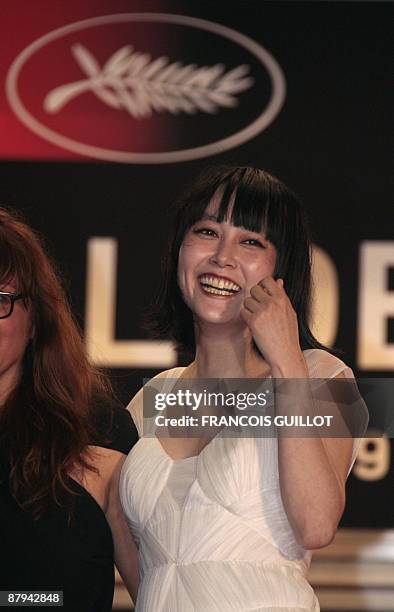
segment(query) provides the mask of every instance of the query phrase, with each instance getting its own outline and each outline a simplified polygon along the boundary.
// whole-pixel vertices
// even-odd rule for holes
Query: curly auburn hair
[[[30,310],[34,335],[25,351],[21,376],[0,409],[0,447],[2,460],[9,465],[9,482],[12,495],[22,508],[31,510],[36,519],[54,502],[59,505],[72,505],[73,490],[68,475],[72,468],[95,470],[83,454],[96,437],[94,405],[100,397],[104,401],[110,398],[110,387],[106,378],[89,363],[78,326],[72,315],[66,295],[54,266],[46,252],[41,239],[16,213],[0,207],[0,288],[11,282],[23,296],[24,307]]]

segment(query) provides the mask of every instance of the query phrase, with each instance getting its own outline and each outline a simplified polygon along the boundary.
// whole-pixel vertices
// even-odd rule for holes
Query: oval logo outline
[[[80,155],[105,161],[138,164],[160,164],[190,161],[218,154],[241,145],[259,134],[271,124],[282,108],[286,94],[286,81],[282,70],[275,58],[263,47],[254,40],[237,31],[217,23],[189,16],[161,13],[120,13],[86,19],[63,26],[45,34],[28,45],[16,58],[10,66],[6,79],[6,92],[10,105],[22,123],[42,138],[59,147]],[[263,112],[251,123],[236,133],[212,143],[192,148],[166,152],[136,153],[103,148],[77,141],[50,129],[35,118],[24,105],[18,93],[18,76],[23,66],[34,53],[54,40],[70,33],[101,25],[118,23],[127,21],[158,22],[193,27],[216,34],[233,42],[247,50],[260,61],[269,75],[271,83],[271,97]]]

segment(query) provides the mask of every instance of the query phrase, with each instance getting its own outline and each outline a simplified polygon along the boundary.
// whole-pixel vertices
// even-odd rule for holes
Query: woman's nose
[[[236,267],[236,260],[234,251],[234,247],[228,242],[222,240],[218,240],[217,247],[211,257],[211,262],[221,267]]]

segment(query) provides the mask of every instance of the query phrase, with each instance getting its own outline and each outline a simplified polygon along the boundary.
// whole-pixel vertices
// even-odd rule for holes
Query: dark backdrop
[[[160,276],[160,259],[170,224],[168,207],[182,188],[207,164],[227,162],[261,167],[276,174],[301,195],[310,214],[316,243],[330,255],[337,269],[340,289],[339,326],[335,344],[346,352],[344,358],[359,376],[393,376],[394,365],[372,370],[360,369],[357,359],[357,327],[360,272],[359,246],[366,241],[393,241],[393,213],[389,198],[389,110],[392,106],[388,97],[390,3],[348,2],[123,2],[110,2],[66,3],[60,2],[10,3],[1,27],[5,52],[3,77],[19,51],[46,32],[80,19],[117,12],[151,11],[190,15],[223,24],[259,42],[275,57],[285,76],[287,91],[283,108],[267,129],[240,146],[207,158],[169,164],[127,164],[103,162],[82,157],[47,142],[23,125],[10,106],[3,91],[1,100],[3,136],[0,146],[0,201],[24,212],[27,220],[47,238],[47,243],[66,280],[75,309],[83,326],[85,306],[87,240],[94,236],[110,236],[118,239],[118,257],[116,339],[136,339],[146,337],[141,328],[141,317],[152,298]],[[393,527],[393,465],[382,478],[367,480],[351,475],[348,487],[348,503],[342,525],[366,527]],[[112,370],[121,397],[126,401],[153,371],[138,368]],[[211,45],[202,45],[198,62],[210,65],[218,61]],[[191,119],[181,125],[192,134],[197,124]],[[87,93],[83,103],[100,104],[92,93]],[[228,128],[233,129],[231,111],[227,111]],[[394,342],[388,321],[387,343]],[[172,53],[183,51],[171,40]],[[262,99],[267,97],[267,84],[263,84]],[[144,118],[143,128],[149,131],[149,122]]]

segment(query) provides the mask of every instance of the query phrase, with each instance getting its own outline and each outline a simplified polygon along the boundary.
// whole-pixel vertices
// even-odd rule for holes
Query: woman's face
[[[8,317],[0,320],[0,401],[6,392],[10,391],[20,375],[22,366],[23,357],[28,343],[31,336],[31,322],[30,311],[25,306],[22,299],[14,302],[14,308],[12,314]],[[17,293],[17,287],[12,283],[5,285],[0,285],[0,290],[6,292]]]
[[[214,323],[240,322],[240,312],[244,299],[250,295],[250,289],[265,277],[273,275],[276,261],[276,248],[261,234],[232,225],[228,220],[218,223],[216,218],[220,203],[219,197],[215,195],[208,206],[202,219],[192,226],[186,233],[181,246],[178,263],[178,282],[183,298],[198,320]],[[228,217],[232,217],[230,208]]]

